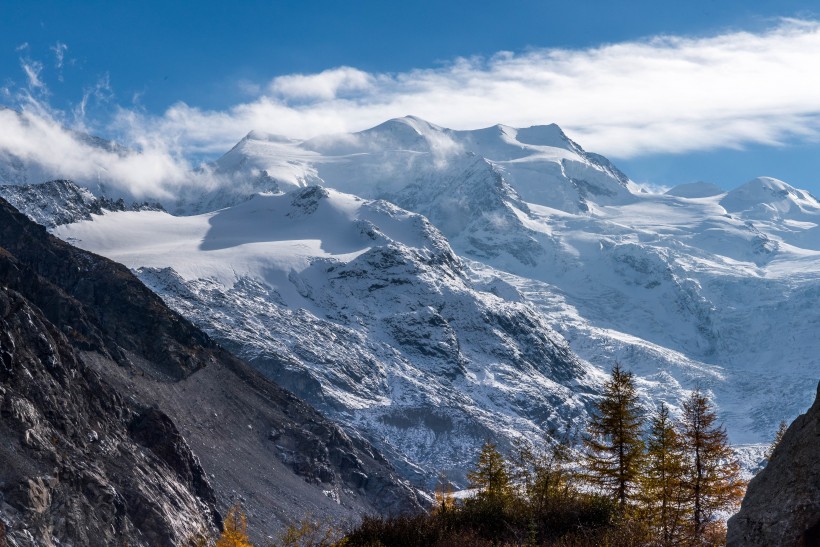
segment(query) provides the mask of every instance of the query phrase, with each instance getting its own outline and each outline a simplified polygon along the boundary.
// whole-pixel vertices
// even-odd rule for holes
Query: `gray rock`
[[[132,545],[176,545],[200,529],[216,530],[220,523],[212,493],[210,499],[196,491],[189,479],[159,457],[142,449],[128,434],[129,416],[139,416],[137,407],[126,402],[85,363],[63,334],[20,294],[4,286],[0,290],[0,328],[3,348],[11,354],[8,368],[0,369],[0,382],[4,393],[0,410],[0,492],[3,500],[0,517],[8,527],[4,534],[12,545],[52,545],[57,543],[97,545],[125,542]],[[179,458],[194,458],[187,447],[181,447]],[[179,435],[169,419],[168,436]],[[201,475],[202,471],[197,464],[191,466]],[[3,257],[7,266],[11,257]]]
[[[820,386],[818,386],[818,397],[808,412],[798,417],[791,425],[774,451],[766,467],[753,478],[749,485],[739,512],[728,521],[727,545],[736,547],[755,546],[811,546],[820,545]]]

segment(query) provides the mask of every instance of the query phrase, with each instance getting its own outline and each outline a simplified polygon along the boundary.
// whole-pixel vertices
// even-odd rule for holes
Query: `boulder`
[[[739,512],[728,521],[727,545],[739,547],[756,546],[811,546],[820,545],[820,386],[818,386],[819,394],[812,407],[793,422],[774,451],[766,467],[753,478],[749,485]]]

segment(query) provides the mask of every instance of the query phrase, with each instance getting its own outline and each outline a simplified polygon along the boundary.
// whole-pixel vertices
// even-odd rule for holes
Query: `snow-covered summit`
[[[402,118],[391,119],[376,126],[353,134],[348,139],[341,135],[333,135],[321,136],[308,140],[305,144],[306,148],[320,151],[324,153],[354,153],[366,150],[373,152],[389,150],[404,150],[422,152],[438,152],[436,148],[449,143],[442,139],[445,129],[413,116],[407,116]]]
[[[302,186],[320,179],[324,185],[370,198],[388,198],[411,187],[425,193],[424,182],[452,170],[471,156],[486,159],[500,172],[511,187],[528,201],[572,212],[589,209],[590,202],[610,203],[628,200],[630,195],[628,178],[603,157],[586,152],[553,124],[519,129],[501,125],[479,130],[453,131],[412,116],[389,120],[372,128],[355,133],[319,136],[300,143],[250,133],[231,151],[215,163],[221,173],[241,173],[252,179],[263,175],[282,182],[285,187]]]
[[[820,204],[815,197],[805,191],[799,190],[780,180],[768,177],[760,177],[752,180],[726,194],[720,202],[727,212],[734,213],[741,213],[745,216],[752,218],[784,218],[798,217],[803,214],[820,215]]]

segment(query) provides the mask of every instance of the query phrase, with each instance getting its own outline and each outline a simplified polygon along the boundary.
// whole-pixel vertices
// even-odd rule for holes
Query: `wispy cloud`
[[[251,128],[301,138],[334,131],[359,130],[396,116],[413,114],[451,128],[474,128],[500,123],[519,126],[556,122],[587,148],[618,158],[657,152],[678,152],[740,146],[750,143],[778,144],[793,138],[816,138],[820,129],[820,72],[810,69],[820,65],[820,22],[784,20],[776,27],[762,33],[734,32],[703,38],[665,36],[580,50],[544,49],[517,54],[502,52],[490,58],[460,58],[444,67],[391,74],[367,73],[350,67],[274,78],[263,95],[221,111],[204,110],[178,102],[160,117],[122,112],[117,128],[170,136],[198,154],[223,150]]]
[[[83,125],[85,121],[89,101],[94,100],[100,103],[107,103],[113,99],[114,95],[112,87],[110,83],[110,75],[106,73],[99,77],[96,83],[92,86],[85,88],[81,99],[74,109],[74,117],[78,124]]]
[[[45,87],[44,83],[40,77],[43,69],[42,63],[28,59],[21,59],[21,67],[27,79],[28,85],[30,89],[42,89]]]
[[[111,119],[93,124],[141,153],[128,157],[128,166],[116,167],[117,157],[96,158],[110,174],[122,174],[144,193],[180,184],[190,159],[223,153],[251,129],[298,138],[367,128],[390,118],[411,114],[448,127],[466,129],[501,123],[523,126],[556,122],[586,148],[618,159],[660,152],[681,152],[760,144],[777,144],[820,137],[820,72],[813,68],[820,65],[820,21],[785,20],[764,32],[730,32],[708,37],[663,36],[587,49],[540,49],[517,53],[501,52],[489,58],[464,58],[436,68],[422,68],[399,73],[370,73],[351,67],[340,67],[313,74],[291,74],[260,83],[242,82],[249,99],[221,110],[207,110],[179,102],[157,116],[132,105],[119,106]],[[43,87],[42,65],[30,61],[22,64],[31,90]],[[98,92],[101,100],[111,100],[108,84],[87,89],[77,117],[83,120],[86,102]],[[61,116],[50,113],[54,126],[29,137],[53,138]],[[65,151],[81,167],[82,151]],[[134,167],[140,161],[155,162],[150,168]]]
[[[57,79],[61,82],[64,80],[62,71],[65,59],[65,54],[68,48],[67,44],[57,41],[50,49],[55,57],[55,67],[58,72]]]
[[[55,67],[58,69],[62,69],[64,63],[65,53],[69,47],[63,43],[58,41],[49,49],[54,53],[55,57]]]
[[[69,177],[93,188],[98,183],[106,185],[113,194],[139,198],[171,199],[180,187],[194,182],[190,172],[191,166],[183,159],[170,153],[163,145],[156,146],[146,142],[138,151],[127,151],[109,148],[66,129],[64,125],[44,111],[18,113],[10,109],[0,110],[0,157],[10,153],[27,165],[33,166],[32,172],[43,180],[60,177]]]

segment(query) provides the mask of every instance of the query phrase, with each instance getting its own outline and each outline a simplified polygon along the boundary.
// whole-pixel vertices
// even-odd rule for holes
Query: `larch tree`
[[[480,490],[478,496],[496,500],[506,499],[512,492],[510,473],[507,463],[493,442],[486,441],[481,449],[475,469],[467,473],[470,487]]]
[[[447,512],[453,510],[455,507],[455,499],[453,495],[453,485],[444,473],[440,471],[438,478],[436,488],[434,492],[434,496],[435,502],[434,511],[439,512]]]
[[[533,446],[519,441],[514,444],[515,456],[512,466],[512,475],[516,484],[522,486],[529,502],[537,513],[543,511],[551,504],[560,504],[571,496],[573,490],[571,465],[572,449],[572,438],[570,433],[559,434],[556,430],[544,435],[544,443],[540,446]]]
[[[642,415],[638,405],[638,398],[633,373],[622,370],[617,362],[612,370],[610,379],[605,383],[603,396],[591,418],[584,441],[586,452],[585,464],[587,475],[591,481],[612,494],[614,500],[624,509],[638,486],[641,470],[644,445],[641,436],[643,424]]]
[[[223,531],[216,542],[215,547],[252,547],[247,532],[247,519],[244,513],[238,504],[229,509],[223,522]]]
[[[645,469],[642,481],[642,493],[641,497],[652,527],[656,530],[658,543],[663,546],[673,546],[679,544],[681,528],[684,518],[684,501],[683,480],[685,472],[684,448],[682,439],[666,405],[662,403],[651,418],[649,433],[646,443],[646,452]]]
[[[714,521],[718,512],[734,508],[742,498],[746,486],[740,475],[740,465],[729,446],[727,435],[724,428],[717,423],[717,416],[710,400],[701,390],[697,388],[683,404],[682,436],[687,462],[683,484],[686,491],[692,534],[695,538],[703,537],[707,525]]]

